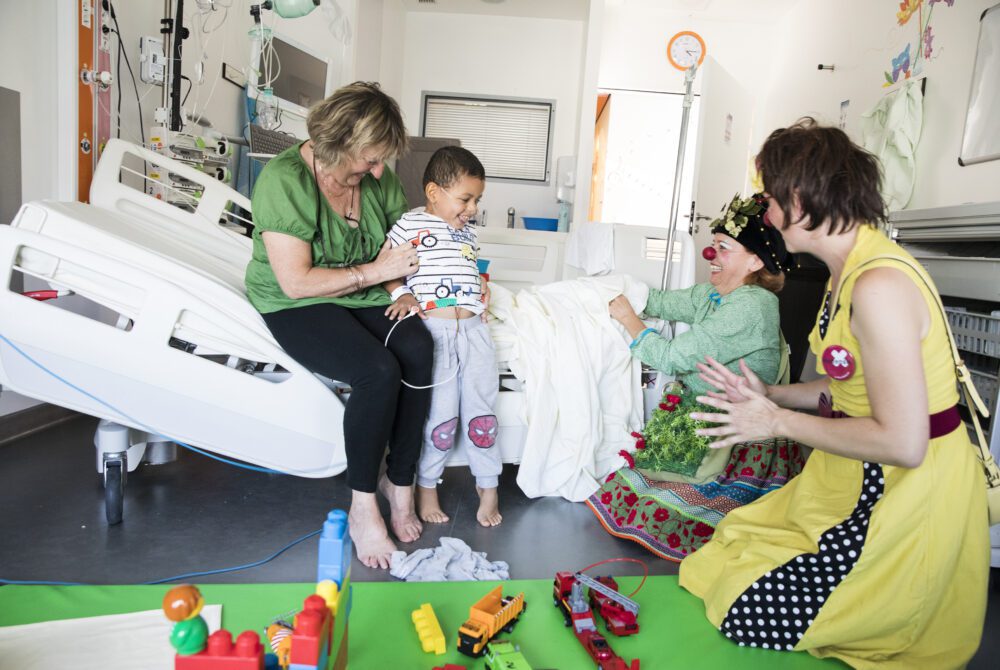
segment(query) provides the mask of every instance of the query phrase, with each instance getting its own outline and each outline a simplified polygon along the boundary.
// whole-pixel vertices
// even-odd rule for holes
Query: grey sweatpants
[[[457,439],[462,440],[471,470],[480,488],[496,488],[502,467],[501,458],[496,444],[498,425],[494,410],[499,384],[494,348],[488,327],[477,316],[463,319],[429,318],[424,322],[434,339],[433,384],[442,384],[433,388],[430,413],[424,432],[424,441],[417,472],[417,483],[424,488],[435,488]]]

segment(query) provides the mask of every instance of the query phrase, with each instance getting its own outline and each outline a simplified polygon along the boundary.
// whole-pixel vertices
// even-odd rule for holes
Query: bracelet
[[[412,291],[409,287],[405,285],[401,285],[392,291],[390,295],[391,302],[396,302],[403,295],[413,295]]]
[[[657,334],[657,331],[655,329],[647,327],[638,334],[632,342],[628,348],[633,349],[649,334]]]
[[[362,290],[364,287],[365,276],[358,266],[345,266],[345,268],[349,273],[354,284],[354,288],[355,292]]]

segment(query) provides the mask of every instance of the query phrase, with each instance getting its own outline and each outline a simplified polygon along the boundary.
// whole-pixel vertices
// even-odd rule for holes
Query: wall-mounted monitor
[[[270,84],[281,114],[291,114],[304,120],[309,108],[332,92],[335,79],[331,58],[326,57],[298,42],[279,34],[270,33],[264,28],[266,40],[255,39],[253,58],[259,77],[251,76],[248,86],[249,105],[252,118],[261,87],[266,84],[268,71],[270,74]]]

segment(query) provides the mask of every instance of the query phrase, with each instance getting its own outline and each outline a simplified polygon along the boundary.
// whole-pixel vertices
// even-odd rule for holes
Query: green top
[[[780,330],[777,295],[757,285],[745,285],[720,298],[713,285],[705,283],[687,289],[664,291],[651,288],[645,310],[646,315],[691,324],[691,329],[670,340],[654,333],[643,336],[631,352],[641,361],[658,370],[674,375],[697,395],[712,389],[698,375],[696,364],[711,356],[735,372],[739,372],[739,361],[742,357],[765,384],[776,383],[780,364]]]
[[[318,186],[309,167],[302,158],[297,144],[272,159],[262,171],[253,191],[252,206],[254,225],[252,258],[246,269],[245,281],[249,300],[259,312],[266,313],[320,303],[333,303],[347,307],[381,306],[390,304],[389,296],[381,285],[367,287],[361,291],[338,297],[326,296],[292,299],[282,291],[269,262],[261,233],[271,231],[287,234],[310,243],[314,267],[337,268],[371,262],[377,256],[389,229],[408,208],[401,184],[395,173],[386,166],[380,180],[367,173],[360,183],[360,224],[354,229],[331,208],[326,198],[320,195],[320,217],[316,222]]]

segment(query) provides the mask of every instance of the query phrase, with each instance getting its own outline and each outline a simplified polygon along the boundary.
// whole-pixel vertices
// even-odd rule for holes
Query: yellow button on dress
[[[817,657],[836,657],[857,668],[962,668],[978,648],[985,616],[989,562],[989,546],[985,480],[963,424],[949,434],[931,440],[922,465],[912,469],[860,461],[814,450],[801,474],[782,488],[730,513],[719,525],[712,540],[681,563],[680,584],[705,601],[707,618],[729,638],[740,644],[771,649],[807,651]],[[855,417],[870,415],[860,348],[850,330],[851,296],[854,283],[865,269],[890,265],[911,277],[926,299],[932,324],[921,347],[931,415],[957,403],[955,370],[945,325],[932,295],[913,269],[894,259],[871,259],[885,255],[916,261],[874,228],[862,226],[844,268],[840,302],[824,309],[810,337],[818,372],[825,374],[822,355],[832,345],[851,354],[854,373],[839,381],[830,380],[833,409]]]

